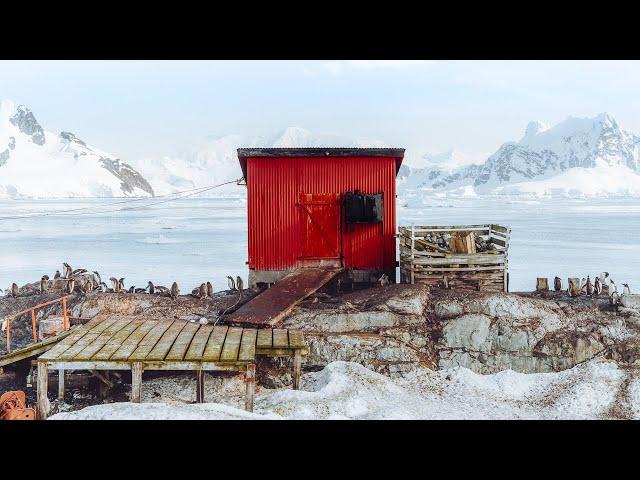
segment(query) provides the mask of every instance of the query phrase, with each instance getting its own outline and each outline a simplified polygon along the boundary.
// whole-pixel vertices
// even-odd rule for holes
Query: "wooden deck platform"
[[[273,286],[257,296],[253,299],[225,318],[225,321],[233,325],[274,326],[288,314],[296,305],[321,288],[325,285],[343,270],[342,268],[326,267],[316,267],[312,268],[301,268],[294,271],[277,282]]]
[[[74,330],[64,339],[38,358],[38,418],[46,418],[48,407],[47,390],[48,368],[59,369],[59,396],[64,396],[64,370],[132,370],[132,402],[140,402],[142,374],[144,370],[186,370],[198,372],[197,401],[203,401],[203,371],[230,371],[245,372],[247,389],[246,409],[252,411],[256,355],[285,356],[294,356],[294,388],[298,388],[301,369],[301,358],[309,352],[301,332],[296,330],[278,329],[264,329],[203,325],[182,320],[145,320],[134,317],[100,315]]]

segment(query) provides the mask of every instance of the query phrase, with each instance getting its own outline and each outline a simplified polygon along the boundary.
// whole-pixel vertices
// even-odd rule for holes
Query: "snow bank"
[[[233,385],[206,392],[206,397],[237,405],[231,406],[218,403],[188,404],[179,402],[193,397],[193,378],[187,381],[172,379],[154,379],[152,385],[145,384],[144,391],[152,391],[162,403],[118,403],[88,407],[80,411],[59,413],[50,419],[426,419],[579,419],[616,418],[622,417],[640,418],[640,384],[634,370],[624,370],[610,362],[590,362],[559,373],[527,374],[505,371],[492,375],[479,375],[465,368],[437,371],[417,367],[400,379],[392,379],[369,370],[356,363],[334,362],[321,371],[303,375],[301,391],[284,389],[278,390],[258,389],[254,413],[248,413],[239,408],[242,401],[241,380],[236,378]]]

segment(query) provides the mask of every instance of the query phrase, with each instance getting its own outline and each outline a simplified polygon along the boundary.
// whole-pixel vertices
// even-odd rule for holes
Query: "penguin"
[[[103,283],[102,282],[102,280],[100,274],[96,271],[91,272],[96,276],[97,282],[99,284]]]
[[[67,293],[71,294],[74,293],[75,287],[75,279],[71,278],[67,283]]]
[[[381,287],[383,287],[389,284],[389,279],[387,275],[385,274],[384,274],[378,279],[378,283],[379,282]]]
[[[594,293],[597,297],[598,296],[602,294],[602,284],[599,276],[595,278],[594,289]]]
[[[557,293],[558,292],[562,290],[562,281],[560,277],[556,276],[554,279],[554,289]]]
[[[87,270],[82,268],[80,268],[72,271],[72,275],[79,275],[87,272]]]
[[[602,289],[602,292],[608,294],[609,292],[609,287],[607,283],[607,278],[609,277],[609,273],[607,272],[602,272],[599,277]]]
[[[17,284],[16,283],[12,283],[11,288],[11,296],[15,298],[18,297],[19,293],[19,288]]]
[[[114,277],[110,277],[110,280],[113,284],[113,290],[115,293],[119,293],[120,291],[120,285],[118,279],[117,279]]]
[[[147,289],[149,294],[154,294],[155,292],[155,288],[154,284],[150,281],[148,281],[148,284]]]
[[[196,298],[202,298],[201,296],[201,292],[200,287],[196,287],[192,289],[191,295]]]
[[[585,278],[583,277],[581,280],[580,287],[580,291],[582,292],[586,292],[586,287],[587,283]]]
[[[103,282],[101,281],[98,286],[97,289],[98,291],[102,293],[106,293],[109,289],[107,285]]]
[[[56,271],[54,275],[54,279],[57,279],[61,277],[61,274],[59,270],[56,270]]]
[[[616,294],[617,292],[617,286],[613,280],[611,279],[610,278],[609,283],[613,286],[613,290],[609,293],[611,294],[615,292]]]
[[[165,296],[170,293],[170,291],[167,287],[161,286],[155,286],[154,290],[156,294],[160,295]]]
[[[586,292],[588,296],[592,296],[594,291],[593,285],[590,279],[590,277],[588,274],[586,285]]]
[[[614,308],[617,312],[618,307],[620,303],[620,296],[617,291],[618,290],[615,290],[609,295],[610,303]]]
[[[236,283],[237,291],[238,289],[241,293],[243,290],[243,281],[241,277],[237,275],[236,279]]]
[[[48,282],[49,278],[47,275],[43,275],[40,281],[40,292],[41,294],[45,294],[48,290]]]
[[[120,288],[120,289],[124,289],[124,283],[125,277],[123,277],[118,280],[118,281]]]
[[[91,293],[94,289],[94,283],[92,277],[88,277],[85,283],[84,288],[84,293]]]
[[[133,285],[128,289],[128,293],[132,294],[135,293],[135,286]]]
[[[622,283],[623,287],[623,294],[628,295],[630,295],[631,294],[629,286],[627,283]]]
[[[213,286],[211,282],[207,281],[206,284],[207,297],[213,298]]]
[[[71,278],[72,274],[73,271],[71,267],[68,263],[64,262],[63,264],[64,268],[64,277],[67,278]]]
[[[235,282],[231,276],[227,276],[228,282],[229,291],[230,290],[236,290],[236,286]]]
[[[145,288],[135,288],[134,293],[144,293],[148,290]]]
[[[199,288],[199,292],[200,298],[206,298],[207,296],[207,287],[206,283],[202,283]]]
[[[170,295],[173,300],[177,299],[177,296],[178,298],[180,292],[179,289],[178,284],[174,281],[171,288]]]

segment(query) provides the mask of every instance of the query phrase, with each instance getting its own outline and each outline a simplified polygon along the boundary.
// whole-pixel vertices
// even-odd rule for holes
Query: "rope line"
[[[194,196],[222,186],[239,182],[237,180],[230,181],[210,186],[200,187],[196,188],[153,197],[138,198],[80,208],[63,210],[54,212],[48,212],[0,217],[0,220],[9,220],[35,218],[53,216],[75,216],[115,212],[128,211],[134,211],[177,200]],[[176,197],[153,202],[138,206],[101,210],[95,210],[103,207],[151,200],[164,197]]]

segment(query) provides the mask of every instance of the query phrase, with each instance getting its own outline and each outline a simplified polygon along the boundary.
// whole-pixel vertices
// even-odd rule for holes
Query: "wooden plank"
[[[465,264],[488,265],[496,264],[497,265],[502,265],[505,261],[504,256],[498,255],[487,255],[485,256],[471,255],[468,257],[458,257],[436,258],[416,258],[413,263],[416,265],[440,265]]]
[[[225,326],[215,326],[210,336],[204,351],[203,357],[203,361],[215,361],[219,360],[228,330],[229,327]]]
[[[122,345],[140,326],[145,321],[141,319],[136,319],[129,323],[112,337],[107,342],[92,358],[94,360],[108,360]]]
[[[64,401],[65,391],[65,370],[63,369],[59,369],[58,372],[58,400]]]
[[[296,348],[294,356],[293,375],[293,389],[298,391],[299,387],[301,374],[301,370],[302,356],[300,350]]]
[[[69,334],[67,337],[39,358],[45,360],[49,360],[57,358],[61,354],[65,352],[69,348],[78,340],[89,332],[95,325],[103,320],[102,316],[100,319],[95,317],[85,324],[68,330]]]
[[[247,368],[245,375],[245,382],[246,386],[245,397],[245,410],[251,412],[253,411],[254,403],[255,376],[255,364],[250,364]]]
[[[203,357],[204,351],[210,335],[213,330],[213,325],[202,325],[199,329],[193,338],[189,347],[185,355],[184,360],[199,360]]]
[[[245,328],[243,330],[239,353],[238,358],[239,361],[254,361],[256,349],[257,331],[256,329]]]
[[[85,335],[75,342],[62,354],[58,355],[57,360],[68,360],[73,358],[87,346],[100,336],[100,334],[117,321],[116,318],[108,318],[97,324]]]
[[[288,333],[287,329],[273,329],[273,348],[288,348],[289,344]]]
[[[49,406],[48,395],[48,367],[46,362],[38,362],[37,371],[37,415],[38,419],[43,420],[47,418]]]
[[[86,359],[86,360],[90,359],[118,332],[127,325],[132,322],[131,318],[126,318],[122,319],[119,319],[107,328],[92,342],[74,356],[74,359],[82,360]]]
[[[129,360],[148,360],[152,361],[156,360],[164,360],[171,347],[178,336],[188,322],[180,320],[175,320],[163,333],[161,337],[151,346],[151,340],[145,344],[146,336],[145,338],[131,356]]]
[[[200,326],[198,323],[188,323],[180,332],[165,358],[166,361],[181,361],[183,358],[192,340]]]
[[[289,333],[289,346],[292,348],[301,348],[306,346],[304,342],[304,336],[301,330],[294,329],[290,329],[288,333]]]
[[[122,361],[127,360],[136,349],[141,341],[149,334],[152,329],[158,325],[158,322],[147,320],[140,324],[136,330],[125,340],[123,341],[121,345],[110,358],[111,360],[118,361]]]
[[[239,349],[243,329],[238,327],[230,327],[227,334],[222,350],[219,361],[235,361],[238,359]]]
[[[141,362],[134,362],[131,367],[132,382],[131,387],[131,402],[136,403],[141,403],[142,378],[143,368]]]
[[[68,330],[46,340],[42,342],[34,343],[27,345],[27,346],[9,353],[0,357],[0,367],[14,363],[39,354],[47,352],[55,347],[60,342],[71,334],[74,330]]]
[[[470,271],[475,271],[504,270],[504,266],[500,265],[501,266],[477,267],[472,267],[450,268],[445,268],[425,267],[425,271],[438,272],[447,272]]]
[[[265,329],[259,329],[257,333],[257,348],[271,348],[273,345],[273,331],[270,327]]]
[[[207,371],[229,371],[242,372],[246,370],[248,362],[215,362],[187,361],[145,361],[141,363],[144,370],[173,371],[183,370],[184,371],[196,371],[200,369]],[[118,370],[130,370],[133,363],[137,362],[108,360],[104,361],[89,360],[89,361],[54,361],[50,362],[46,362],[50,368],[56,369],[75,370],[105,370],[109,371]],[[288,356],[292,350],[288,350],[282,356]]]
[[[321,288],[341,272],[342,268],[319,267],[315,268],[298,268],[277,282],[272,287],[261,293],[241,307],[235,312],[226,317],[227,322],[234,325],[271,326],[276,324],[286,316],[296,305]]]

